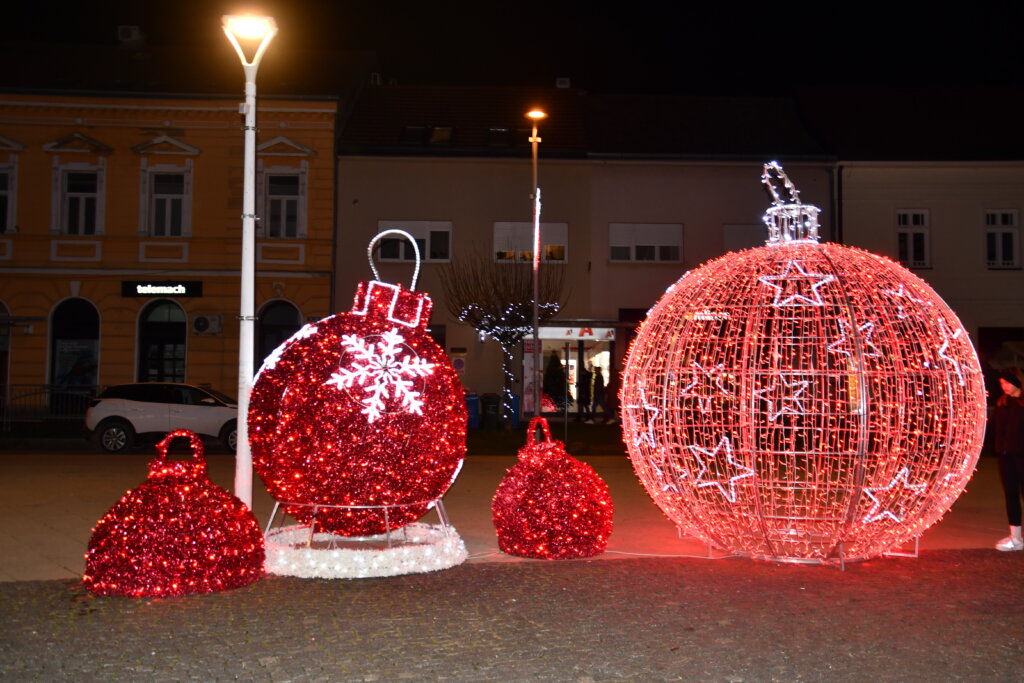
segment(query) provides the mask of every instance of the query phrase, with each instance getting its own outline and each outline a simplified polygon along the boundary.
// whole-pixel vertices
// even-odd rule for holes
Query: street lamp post
[[[533,109],[525,114],[532,122],[532,133],[530,139],[532,154],[532,191],[531,198],[533,202],[533,243],[532,284],[533,304],[532,313],[533,335],[533,398],[534,414],[538,416],[542,414],[541,406],[540,367],[539,310],[539,272],[541,241],[540,223],[541,205],[541,195],[538,183],[538,146],[542,139],[538,135],[538,124],[540,120],[546,118],[547,114],[543,110]]]
[[[235,495],[252,508],[252,460],[248,437],[247,418],[253,373],[255,274],[255,220],[256,76],[261,59],[278,29],[274,18],[243,15],[225,15],[222,20],[224,32],[240,58],[245,75],[245,102],[239,108],[245,117],[244,136],[244,158],[241,269],[241,278],[238,383],[238,408],[235,483]],[[251,60],[247,59],[240,41],[258,45]]]

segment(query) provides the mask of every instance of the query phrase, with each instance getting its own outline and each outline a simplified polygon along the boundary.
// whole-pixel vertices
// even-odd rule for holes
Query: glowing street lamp
[[[238,408],[235,481],[235,495],[252,508],[252,460],[248,437],[247,420],[250,393],[252,388],[254,335],[255,243],[256,81],[257,72],[261,59],[278,29],[274,18],[245,15],[227,15],[222,18],[224,32],[240,58],[245,78],[245,101],[239,108],[245,117],[244,136],[244,176],[242,227],[241,278],[238,384]],[[257,45],[253,58],[248,60],[241,42],[248,46]]]
[[[538,135],[538,122],[548,116],[545,112],[535,108],[524,115],[532,121],[532,133],[529,139],[532,151],[532,182],[533,220],[534,224],[533,235],[532,293],[533,297],[532,320],[533,328],[533,402],[535,415],[541,415],[541,396],[539,376],[540,370],[539,312],[538,308],[539,288],[539,272],[541,241],[540,225],[541,199],[540,189],[538,183],[538,146],[542,139]]]

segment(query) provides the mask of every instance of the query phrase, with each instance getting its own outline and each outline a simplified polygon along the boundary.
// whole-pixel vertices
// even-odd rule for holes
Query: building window
[[[425,144],[429,132],[429,128],[425,126],[405,126],[400,135],[400,141],[402,144],[417,145]]]
[[[615,262],[680,262],[682,253],[683,224],[611,223],[609,227],[609,260]]]
[[[142,156],[140,172],[139,234],[152,237],[189,237],[191,232],[192,159],[186,159],[182,165],[164,164],[149,166],[147,158]]]
[[[929,216],[927,210],[898,210],[896,215],[898,258],[901,264],[909,268],[931,268],[930,257],[930,237]]]
[[[274,167],[261,169],[258,187],[260,192],[259,204],[262,208],[259,219],[259,234],[263,237],[272,238],[293,239],[306,237],[307,177],[306,161],[303,161],[301,167]]]
[[[0,234],[15,232],[15,194],[14,190],[15,178],[13,169],[10,164],[0,164]]]
[[[292,238],[297,237],[299,201],[300,197],[299,188],[299,177],[295,175],[267,175],[266,211],[264,215],[265,225],[265,236],[270,237],[279,237]]]
[[[500,126],[492,126],[487,129],[486,144],[493,147],[510,147],[513,143],[512,130],[508,127]]]
[[[446,262],[451,258],[451,243],[452,221],[388,221],[378,221],[378,232],[390,229],[398,229],[409,233],[416,241],[421,257],[424,261]],[[380,245],[379,258],[383,261],[415,261],[415,252],[408,240],[398,237],[389,237],[381,240]]]
[[[454,128],[451,126],[434,126],[431,130],[428,142],[430,145],[441,146],[447,146],[453,144]]]
[[[986,260],[988,268],[993,269],[1020,268],[1019,245],[1019,227],[1017,210],[989,210],[985,212],[986,236]]]
[[[50,383],[66,388],[77,387],[93,388],[97,383],[98,375],[100,318],[96,307],[89,301],[83,298],[69,298],[61,302],[53,309],[50,321],[51,328],[50,353]]]
[[[494,246],[495,260],[499,262],[531,262],[533,258],[533,232],[534,226],[532,222],[495,222],[494,227]],[[565,263],[568,259],[568,223],[541,223],[541,261],[555,263]]]
[[[101,233],[99,216],[101,175],[98,170],[64,170],[61,175],[60,222],[61,233],[68,235],[93,235]]]

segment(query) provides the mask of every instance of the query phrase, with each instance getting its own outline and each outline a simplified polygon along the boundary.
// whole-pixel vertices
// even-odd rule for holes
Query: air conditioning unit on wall
[[[217,334],[222,332],[223,328],[223,316],[219,315],[197,315],[192,318],[192,329],[195,334]]]

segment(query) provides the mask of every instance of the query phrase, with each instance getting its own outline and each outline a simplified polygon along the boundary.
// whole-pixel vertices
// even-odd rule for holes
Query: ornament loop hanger
[[[157,457],[149,463],[149,476],[159,478],[167,476],[183,476],[195,479],[205,478],[207,474],[207,464],[204,455],[204,446],[199,436],[190,430],[180,429],[169,432],[156,446]],[[191,460],[172,460],[167,457],[172,444],[178,438],[188,438],[192,452]]]
[[[545,443],[553,441],[547,420],[544,417],[538,416],[531,419],[527,432],[527,446],[533,446],[536,442],[536,432],[538,427],[542,428]]]
[[[780,206],[786,204],[801,204],[799,197],[799,192],[784,171],[781,165],[776,161],[772,161],[764,164],[762,175],[762,183],[767,186],[773,198],[773,206]],[[773,170],[789,192],[791,198],[788,202],[782,199],[772,181],[771,174]]]
[[[190,430],[180,429],[167,433],[164,439],[158,443],[156,447],[157,453],[157,460],[162,461],[167,460],[168,453],[172,444],[175,439],[180,438],[188,439],[192,450],[192,459],[197,462],[205,463],[203,443],[198,435]]]
[[[396,229],[388,229],[377,234],[370,242],[367,249],[367,253],[369,264],[375,280],[380,280],[380,276],[373,259],[373,250],[378,241],[388,235],[398,235],[403,237],[411,243],[413,247],[415,256],[415,264],[413,276],[409,290],[414,291],[416,287],[421,265],[421,256],[418,244],[414,238],[408,233],[402,230]]]
[[[768,189],[773,198],[772,206],[765,213],[763,220],[769,231],[768,245],[801,240],[818,242],[818,216],[821,208],[811,205],[801,203],[798,191],[777,160],[763,164],[762,182]],[[775,173],[789,195],[788,201],[781,197],[772,179],[772,172]]]

